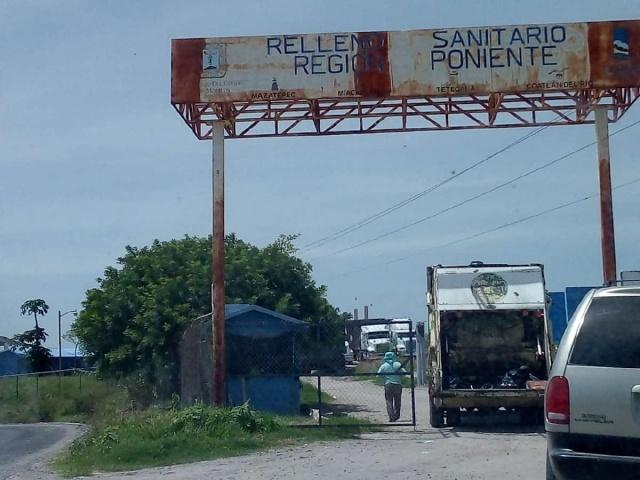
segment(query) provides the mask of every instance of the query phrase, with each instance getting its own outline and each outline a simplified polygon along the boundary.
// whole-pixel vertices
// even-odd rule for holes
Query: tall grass
[[[116,412],[126,409],[128,402],[125,390],[111,383],[98,380],[95,375],[83,373],[63,376],[49,375],[39,377],[33,376],[18,376],[16,389],[16,377],[0,377],[0,423],[14,422],[19,423],[57,421],[72,421],[83,422],[95,417],[110,417]]]
[[[246,405],[230,409],[196,406],[177,411],[152,409],[127,416],[110,424],[97,427],[87,436],[75,442],[64,456],[57,460],[58,469],[65,475],[86,475],[96,471],[115,471],[181,463],[239,455],[253,451],[281,445],[290,445],[302,442],[352,438],[367,428],[353,424],[353,419],[328,420],[329,427],[320,429],[291,427],[287,425],[289,418],[279,418],[253,411]]]
[[[301,405],[305,405],[311,408],[318,408],[318,389],[313,385],[307,382],[303,381],[302,384],[302,388],[300,400]],[[333,397],[325,392],[321,392],[321,400],[323,405],[331,403],[334,401]]]
[[[115,383],[100,380],[93,375],[83,375],[81,379],[76,376],[41,376],[36,383],[35,377],[20,377],[16,396],[15,377],[0,379],[0,422],[76,421],[88,423],[91,427],[87,434],[75,441],[67,451],[55,461],[58,470],[65,475],[84,475],[99,471],[116,471],[180,463],[238,455],[266,448],[315,441],[351,438],[368,429],[361,420],[344,417],[323,419],[324,428],[298,427],[293,426],[313,419],[301,417],[278,417],[253,411],[246,405],[230,409],[199,406],[177,409],[178,402],[173,402],[173,408],[154,407],[140,410],[134,408],[140,402],[132,402],[125,388]],[[312,408],[317,405],[318,391],[311,385],[303,383],[302,401]],[[332,402],[331,397],[323,393],[322,403]]]

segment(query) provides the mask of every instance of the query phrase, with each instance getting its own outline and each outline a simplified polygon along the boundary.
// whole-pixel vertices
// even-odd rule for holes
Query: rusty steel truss
[[[581,124],[594,123],[594,107],[607,104],[610,121],[615,122],[627,111],[640,95],[640,88],[616,88],[610,89],[562,90],[530,93],[509,93],[439,97],[417,97],[372,99],[339,99],[262,101],[214,103],[172,104],[198,139],[210,139],[212,135],[212,121],[224,119],[226,138],[245,138],[285,136],[340,135],[344,134],[449,130],[480,128],[499,128]]]

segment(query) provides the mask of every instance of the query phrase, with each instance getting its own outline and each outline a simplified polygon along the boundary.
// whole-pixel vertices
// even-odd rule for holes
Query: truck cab
[[[514,265],[474,263],[464,266],[436,266],[427,268],[427,294],[429,329],[428,370],[431,422],[433,427],[453,426],[461,422],[461,416],[471,412],[506,411],[519,413],[522,421],[527,424],[542,418],[545,386],[552,360],[550,319],[548,315],[543,266],[538,264]]]
[[[374,356],[382,354],[391,349],[394,341],[394,334],[388,323],[383,324],[374,324],[362,326],[361,332],[361,342],[366,356]]]

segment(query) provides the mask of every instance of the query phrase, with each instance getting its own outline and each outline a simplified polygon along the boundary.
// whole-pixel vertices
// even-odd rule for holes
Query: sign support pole
[[[615,285],[617,279],[616,256],[612,196],[612,192],[610,168],[609,133],[608,128],[608,107],[604,105],[600,105],[595,107],[595,122],[597,142],[600,195],[601,243],[603,271],[603,279],[605,285]]]
[[[212,123],[213,132],[212,159],[213,227],[212,238],[212,289],[211,293],[212,305],[213,377],[212,399],[214,404],[222,406],[226,403],[226,376],[225,353],[225,287],[224,283],[225,275],[224,250],[224,121],[218,120]]]

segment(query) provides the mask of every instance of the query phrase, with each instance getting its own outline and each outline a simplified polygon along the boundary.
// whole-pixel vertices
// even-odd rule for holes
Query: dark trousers
[[[401,404],[402,392],[402,385],[390,383],[385,385],[385,397],[387,410],[390,422],[396,422],[400,417]]]

